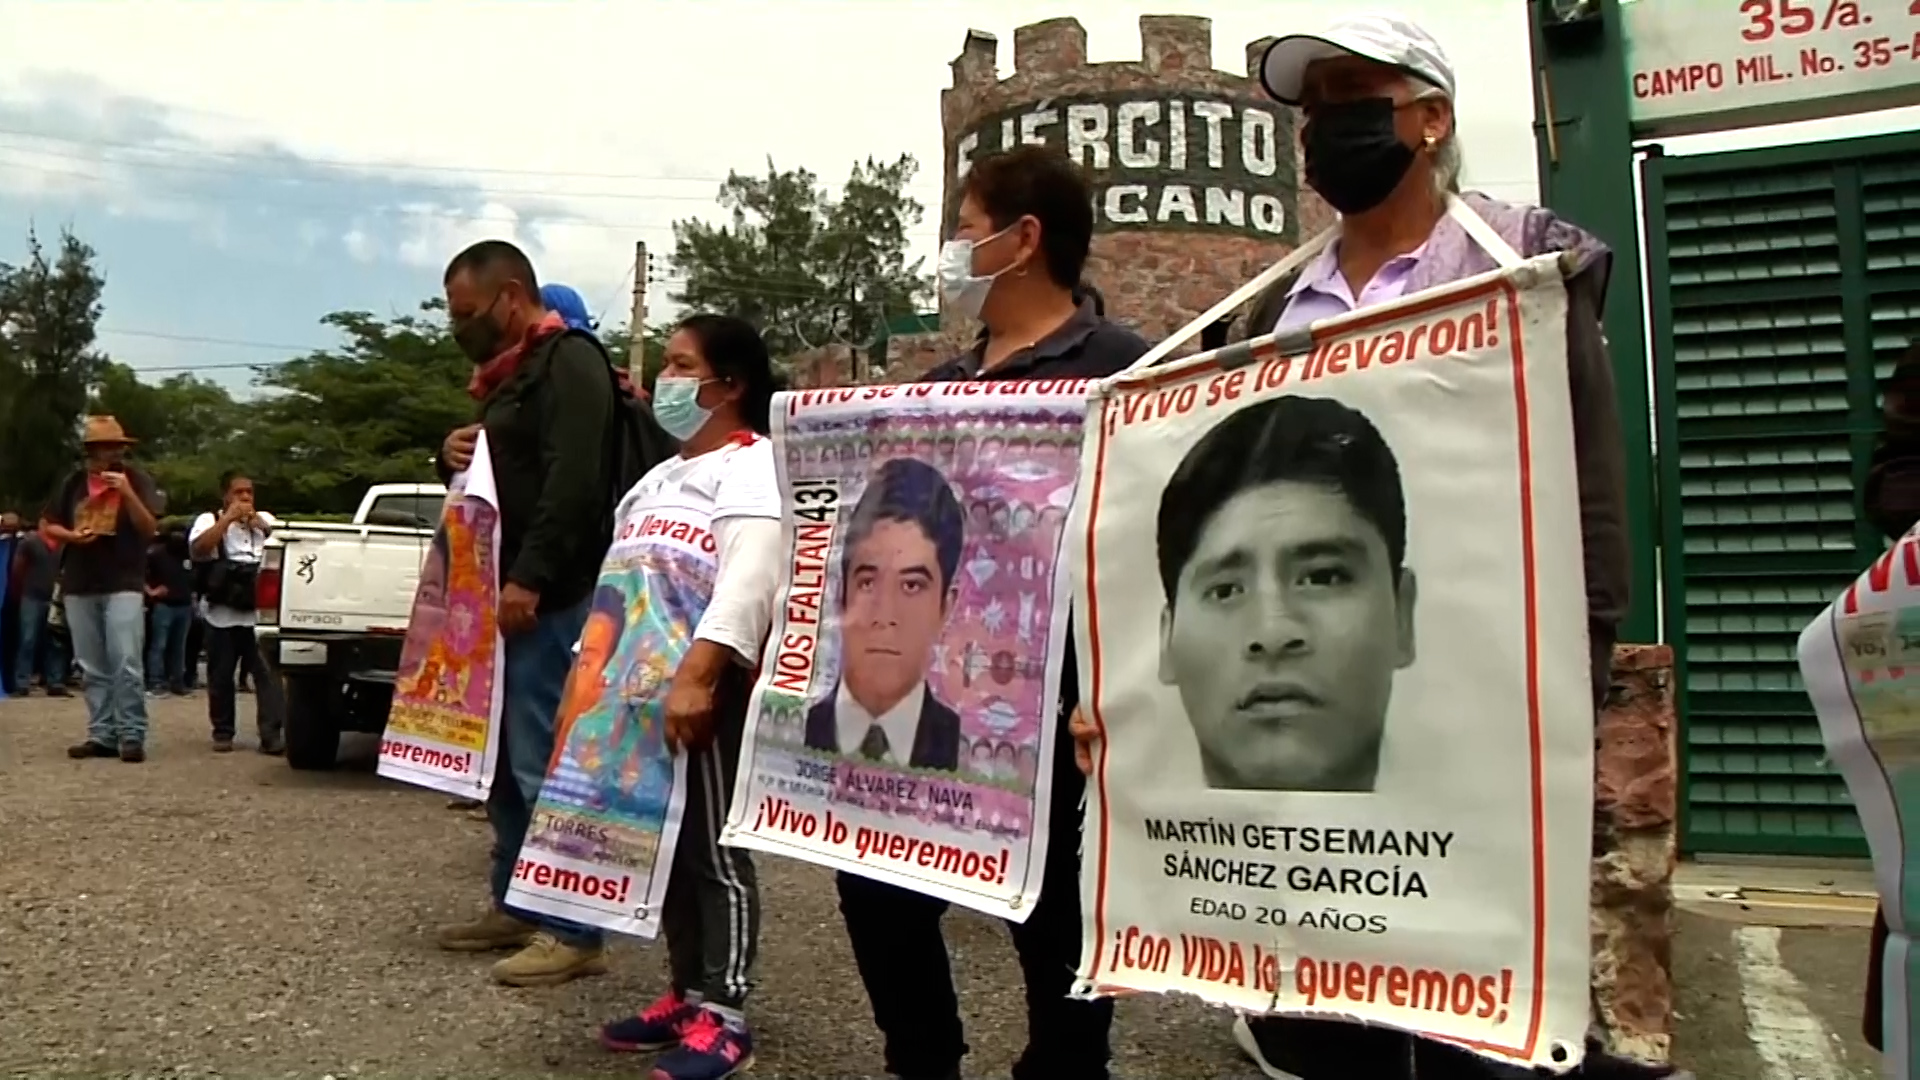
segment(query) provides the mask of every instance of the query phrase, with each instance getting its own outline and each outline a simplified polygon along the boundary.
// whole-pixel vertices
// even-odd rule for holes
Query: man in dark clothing
[[[925,381],[1015,380],[1096,378],[1117,373],[1148,350],[1143,338],[1100,317],[1095,299],[1077,287],[1092,233],[1092,195],[1084,176],[1056,150],[1029,146],[976,161],[966,179],[955,237],[942,251],[940,287],[949,306],[987,326],[972,351],[929,372]],[[1040,896],[1026,922],[1008,925],[1026,983],[1028,1044],[1012,1071],[1013,1080],[1107,1080],[1113,1002],[1069,999],[1082,941],[1078,846],[1084,779],[1076,768],[1064,720],[1078,700],[1074,655],[1067,653],[1060,683],[1059,728],[1052,764],[1051,825]],[[836,877],[842,915],[884,1045],[886,1071],[905,1080],[953,1080],[967,1051],[941,920],[949,904],[944,900],[842,871]],[[976,467],[990,469],[1013,459],[994,461],[983,447]]]
[[[185,696],[188,692],[185,680],[186,639],[193,613],[193,568],[185,534],[176,527],[156,539],[149,547],[146,594],[150,602],[146,676],[149,693]]]
[[[508,986],[556,985],[606,969],[600,932],[583,925],[506,907],[505,896],[555,742],[555,717],[610,535],[613,505],[639,450],[621,439],[621,394],[604,350],[587,334],[568,330],[561,316],[544,309],[533,267],[523,252],[505,241],[484,241],[454,257],[443,280],[454,338],[475,366],[469,391],[479,404],[479,422],[449,434],[438,463],[443,479],[470,467],[482,429],[499,499],[501,589],[497,622],[504,637],[500,770],[489,793],[488,810],[496,841],[491,876],[492,908],[473,923],[442,928],[436,937],[442,948],[457,951],[521,950],[495,965],[492,976]]]
[[[55,634],[49,623],[60,565],[59,545],[49,539],[44,530],[30,529],[23,534],[14,556],[12,581],[17,602],[15,683],[14,692],[23,695],[29,691],[32,677],[37,671],[49,696],[58,697],[70,696],[67,687],[69,661],[63,635]]]
[[[51,500],[41,528],[64,546],[62,585],[64,615],[84,677],[89,719],[87,738],[69,749],[72,758],[113,757],[132,763],[144,762],[147,719],[144,691],[144,657],[146,548],[158,525],[152,510],[156,489],[145,472],[125,466],[124,456],[132,441],[112,416],[88,416],[83,437],[86,465],[65,479]]]

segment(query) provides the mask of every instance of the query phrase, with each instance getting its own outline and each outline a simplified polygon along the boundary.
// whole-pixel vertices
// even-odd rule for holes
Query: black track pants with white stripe
[[[667,946],[673,984],[677,991],[699,993],[708,1004],[739,1009],[750,991],[760,928],[760,896],[754,866],[746,850],[720,846],[719,838],[733,787],[741,749],[742,725],[731,715],[721,720],[715,742],[688,758],[683,818],[662,917],[662,931]]]

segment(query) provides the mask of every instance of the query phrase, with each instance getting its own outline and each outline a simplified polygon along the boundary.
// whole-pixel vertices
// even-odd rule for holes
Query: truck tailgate
[[[404,632],[409,620],[420,571],[432,537],[431,531],[386,527],[301,525],[280,533],[283,544],[279,624],[283,630],[308,629],[341,632]]]

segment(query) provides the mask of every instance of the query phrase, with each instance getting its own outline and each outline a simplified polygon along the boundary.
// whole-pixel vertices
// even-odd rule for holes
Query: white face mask
[[[1011,225],[979,241],[955,239],[945,243],[940,252],[937,270],[939,286],[943,299],[964,318],[977,319],[996,279],[1007,270],[992,275],[976,275],[973,270],[973,254],[977,247],[1004,235],[1012,229]]]

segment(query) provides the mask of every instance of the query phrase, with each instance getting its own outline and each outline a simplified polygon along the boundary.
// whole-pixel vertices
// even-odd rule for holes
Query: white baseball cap
[[[1266,52],[1262,65],[1262,83],[1267,92],[1281,103],[1298,106],[1301,102],[1304,75],[1308,66],[1316,61],[1344,56],[1355,56],[1401,69],[1441,90],[1450,101],[1455,95],[1454,71],[1442,47],[1425,29],[1406,19],[1383,15],[1356,15],[1339,18],[1318,34],[1292,34],[1276,41]]]

